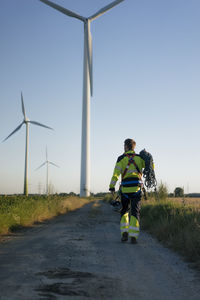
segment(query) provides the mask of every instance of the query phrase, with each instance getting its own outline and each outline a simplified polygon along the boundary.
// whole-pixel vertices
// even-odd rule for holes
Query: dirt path
[[[85,206],[80,209],[23,231],[19,232],[9,240],[0,244],[0,300],[21,300],[88,299],[127,299],[146,300],[150,299],[157,300],[200,300],[200,279],[198,273],[190,269],[178,256],[162,246],[146,233],[142,232],[138,244],[120,243],[119,226],[119,214],[113,211],[108,204],[97,202]]]

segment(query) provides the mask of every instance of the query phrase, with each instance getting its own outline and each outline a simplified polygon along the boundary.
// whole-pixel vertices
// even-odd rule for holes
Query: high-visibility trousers
[[[128,233],[130,237],[134,237],[137,239],[139,235],[139,229],[140,231],[139,225],[140,217],[141,197],[141,191],[140,191],[136,193],[129,193],[125,194],[121,193],[121,201],[122,205],[121,214],[120,226],[121,234],[123,234],[123,232],[128,232]],[[131,207],[130,217],[129,218],[129,213]]]

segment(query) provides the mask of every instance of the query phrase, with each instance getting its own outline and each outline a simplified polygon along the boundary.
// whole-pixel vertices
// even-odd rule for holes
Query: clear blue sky
[[[170,192],[177,186],[185,187],[185,192],[200,192],[199,180],[200,152],[199,125],[200,101],[200,17],[200,0],[139,0],[141,1],[126,0],[91,23],[93,42],[94,96],[91,100],[91,192],[107,191],[117,157],[123,153],[123,141],[127,138],[134,138],[137,143],[137,153],[144,148],[154,156],[157,179],[167,184]],[[23,119],[21,108],[20,92],[23,91],[27,116],[32,120],[43,123],[54,128],[54,132],[35,125],[30,126],[29,175],[29,192],[34,193],[45,189],[46,168],[35,171],[37,167],[45,161],[45,147],[48,147],[49,160],[59,165],[59,169],[52,166],[49,171],[50,180],[56,192],[79,192],[80,176],[83,60],[83,24],[79,20],[68,17],[45,5],[38,0],[7,0],[0,2],[0,137],[1,141],[16,128]],[[23,193],[25,135],[25,126],[5,142],[0,144],[0,193]],[[53,0],[58,4],[86,17],[93,14],[102,7],[113,1],[107,0]]]

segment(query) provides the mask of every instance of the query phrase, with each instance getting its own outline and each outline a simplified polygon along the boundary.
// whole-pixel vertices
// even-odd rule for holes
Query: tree
[[[176,197],[183,197],[184,195],[184,189],[180,187],[176,187],[174,191],[175,198]]]

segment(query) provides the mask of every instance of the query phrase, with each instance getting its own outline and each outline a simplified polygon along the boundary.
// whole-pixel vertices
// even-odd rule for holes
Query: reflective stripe
[[[134,231],[139,231],[139,227],[137,227],[129,226],[129,229],[136,230]]]
[[[129,226],[129,223],[120,223],[121,228],[122,227],[127,226]]]
[[[129,233],[129,236],[132,237],[138,237],[139,234],[137,233],[131,233],[133,232]]]
[[[127,228],[120,228],[120,231],[123,232],[130,232],[128,230],[128,226]]]
[[[131,215],[130,222],[129,231],[129,235],[133,237],[136,237],[136,239],[139,235],[140,225],[139,227],[139,222],[136,218],[136,217]]]
[[[120,229],[122,233],[124,232],[128,232],[129,224],[129,213],[125,213],[121,218],[120,223]]]
[[[119,166],[115,166],[115,169],[118,169],[121,173],[122,169],[120,166]]]
[[[135,184],[139,184],[140,183],[141,185],[142,181],[138,180],[134,180],[136,181],[122,181],[122,185]]]
[[[116,181],[112,180],[114,181],[111,181],[110,185],[115,185],[116,183]]]

